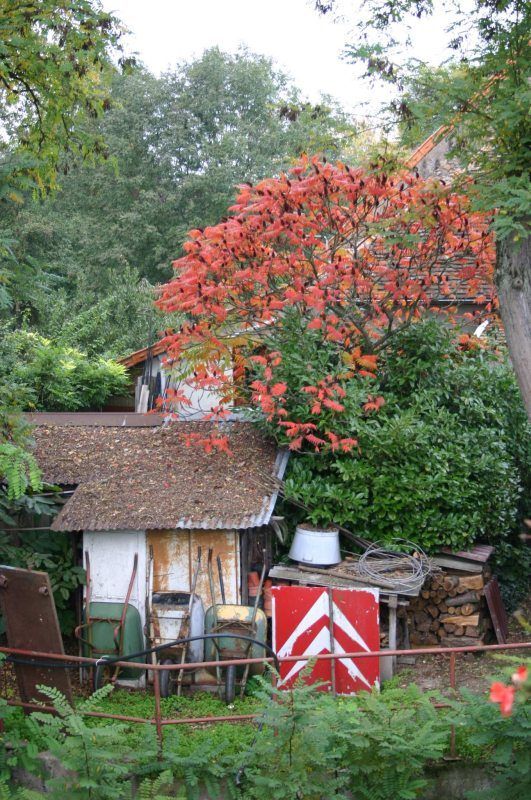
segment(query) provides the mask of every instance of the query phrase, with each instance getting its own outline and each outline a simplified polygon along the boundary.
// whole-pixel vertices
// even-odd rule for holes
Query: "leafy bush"
[[[462,690],[462,702],[457,706],[458,712],[457,721],[461,729],[465,730],[471,743],[482,747],[484,752],[484,762],[498,777],[489,794],[490,800],[520,800],[531,795],[531,718],[528,687],[526,691],[516,692],[516,699],[509,713],[504,716],[500,713],[500,708],[484,696],[480,698],[466,690]],[[502,656],[503,660],[513,664],[512,671],[523,663],[521,658]],[[484,795],[478,791],[469,793],[470,800],[480,800]],[[531,669],[531,659],[525,659],[529,669]]]
[[[12,520],[9,511],[10,504],[22,497],[27,492],[36,491],[41,488],[41,475],[34,457],[27,449],[30,442],[30,434],[31,428],[19,412],[20,395],[9,385],[0,384],[0,523],[10,524]],[[1,376],[2,362],[0,357],[0,380]]]
[[[132,725],[84,716],[84,712],[99,710],[144,714],[141,703],[146,703],[146,717],[151,716],[153,698],[113,691],[110,685],[71,707],[55,689],[42,689],[56,709],[57,716],[36,712],[27,717],[18,709],[11,709],[0,701],[0,716],[5,722],[5,737],[0,743],[0,798],[26,798],[26,794],[4,792],[12,767],[19,766],[37,774],[42,770],[37,753],[47,750],[58,758],[65,773],[54,778],[44,776],[47,796],[85,800],[123,800],[135,796],[149,800],[166,800],[168,796],[191,800],[204,796],[262,800],[266,795],[281,800],[325,800],[329,798],[367,800],[414,800],[430,782],[430,764],[441,760],[449,745],[451,723],[457,724],[457,739],[472,747],[475,759],[498,774],[498,781],[489,797],[510,800],[527,797],[529,789],[529,741],[531,724],[528,703],[515,701],[510,717],[501,717],[499,709],[485,698],[465,692],[444,711],[434,708],[435,695],[422,692],[414,684],[404,689],[393,685],[381,692],[361,692],[350,698],[336,698],[299,683],[291,692],[279,691],[260,678],[258,718],[256,727],[221,724],[206,728],[180,726],[164,729],[163,751],[159,754],[154,726]],[[188,716],[195,699],[178,697],[181,712]],[[210,698],[202,697],[196,714],[203,712]],[[138,697],[133,706],[126,704],[127,697]],[[139,786],[136,796],[133,792],[131,777]]]
[[[409,538],[431,552],[445,545],[461,550],[481,539],[499,546],[513,538],[531,495],[531,440],[529,426],[512,371],[504,359],[490,348],[478,347],[467,336],[457,341],[453,332],[433,320],[412,326],[394,339],[392,347],[382,355],[378,378],[360,377],[346,379],[342,435],[357,438],[359,451],[351,454],[305,453],[292,457],[286,482],[286,496],[309,506],[308,517],[315,523],[342,523],[370,540],[389,540],[395,537]],[[316,373],[325,376],[330,360],[335,358],[334,347],[316,349],[318,342],[305,334],[304,342],[294,334],[284,338],[283,364],[288,385],[316,383]],[[386,402],[376,412],[366,401],[382,396]],[[290,418],[297,415],[287,399]]]
[[[423,694],[415,687],[379,692],[361,692],[353,698],[336,700],[331,695],[300,684],[291,693],[267,689],[263,696],[265,705],[260,730],[253,745],[242,760],[244,768],[243,788],[245,798],[261,798],[268,796],[288,800],[300,798],[343,798],[353,796],[360,800],[407,800],[418,796],[419,790],[428,783],[422,774],[429,760],[441,758],[448,744],[448,724],[438,716],[428,694]],[[274,764],[274,769],[264,769],[265,764]]]
[[[0,377],[12,384],[15,389],[24,396],[24,410],[73,411],[86,409],[99,410],[111,396],[122,394],[127,390],[128,380],[126,369],[111,359],[89,358],[81,351],[55,343],[37,334],[24,330],[5,333],[0,348]]]
[[[64,769],[64,774],[56,777],[48,777],[45,782],[47,795],[58,800],[67,797],[71,800],[120,800],[129,793],[127,781],[136,764],[156,761],[157,751],[156,737],[151,726],[144,733],[141,755],[129,745],[123,734],[126,726],[114,721],[96,731],[86,723],[88,718],[81,712],[96,710],[102,701],[112,690],[112,686],[108,685],[99,690],[90,698],[81,702],[77,708],[73,708],[55,688],[39,687],[42,692],[52,703],[56,711],[56,715],[38,712],[31,713],[27,724],[30,737],[39,740],[44,744],[44,748],[56,756]]]
[[[45,749],[57,756],[67,774],[45,781],[50,796],[97,800],[130,797],[129,775],[142,780],[140,797],[157,798],[156,791],[175,792],[174,780],[181,791],[176,796],[192,800],[201,796],[251,799],[269,796],[282,800],[322,800],[347,798],[352,791],[357,799],[409,800],[427,783],[421,775],[429,759],[441,757],[449,741],[449,723],[437,714],[429,698],[413,688],[359,694],[352,698],[335,700],[328,694],[301,684],[289,692],[279,692],[263,681],[260,696],[262,714],[255,728],[222,724],[202,730],[178,727],[165,729],[163,750],[158,759],[154,727],[135,726],[143,739],[130,738],[127,727],[114,721],[87,718],[81,712],[97,709],[112,690],[110,685],[72,708],[55,689],[44,690],[57,710],[57,716],[40,713],[6,719],[6,738],[14,743],[11,763],[21,763],[22,757],[34,772],[38,763],[28,758]]]

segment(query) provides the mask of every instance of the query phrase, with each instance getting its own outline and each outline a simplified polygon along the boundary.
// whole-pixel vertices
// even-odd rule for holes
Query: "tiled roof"
[[[144,362],[149,356],[158,356],[165,352],[167,348],[166,339],[164,338],[147,347],[142,348],[119,359],[117,359],[118,363],[130,368]]]
[[[406,161],[406,166],[411,169],[414,169],[434,148],[437,144],[449,134],[453,126],[447,125],[443,125],[432,134],[416,148]]]

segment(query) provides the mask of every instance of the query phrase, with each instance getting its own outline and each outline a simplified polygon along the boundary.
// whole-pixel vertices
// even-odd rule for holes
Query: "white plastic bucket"
[[[320,529],[302,524],[297,526],[289,554],[289,558],[300,563],[318,566],[329,566],[338,564],[341,560],[339,541],[339,533],[337,529]]]

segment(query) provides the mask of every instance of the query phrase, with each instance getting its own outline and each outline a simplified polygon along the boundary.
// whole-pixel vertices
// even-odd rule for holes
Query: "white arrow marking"
[[[277,654],[281,658],[292,654],[293,647],[301,635],[307,631],[313,624],[323,617],[329,619],[329,601],[327,592],[323,592],[296,627]],[[334,601],[333,608],[334,622],[349,638],[357,643],[365,652],[371,649]],[[330,629],[324,625],[304,652],[312,656],[318,655],[324,650],[331,652]],[[371,685],[351,658],[339,659],[347,671],[350,677],[361,681],[370,689]],[[285,677],[280,681],[279,685],[284,684],[299,673],[307,663],[305,659],[296,662]],[[347,653],[334,636],[334,649],[336,653]]]
[[[312,655],[317,655],[324,650],[330,651],[330,636],[329,629],[323,626],[319,633],[315,637],[307,649],[306,652]],[[305,660],[295,662],[288,674],[280,681],[279,685],[282,685],[295,676],[306,666],[307,661]]]
[[[334,623],[350,638],[358,643],[364,650],[369,651],[370,648],[348,619],[347,618],[334,602],[333,605],[333,611]]]
[[[324,591],[306,614],[277,653],[277,656],[281,658],[287,655],[291,655],[293,647],[300,636],[305,632],[316,622],[323,616],[328,617],[329,613],[328,595]]]

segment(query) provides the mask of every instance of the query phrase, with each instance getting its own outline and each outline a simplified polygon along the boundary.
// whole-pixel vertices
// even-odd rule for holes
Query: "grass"
[[[165,746],[170,746],[175,756],[185,757],[201,749],[202,745],[208,743],[210,749],[218,743],[222,751],[238,752],[252,742],[255,729],[252,723],[227,723],[168,726],[164,728],[164,736]],[[229,708],[220,698],[205,692],[187,696],[173,696],[161,699],[162,718],[198,718],[208,716],[235,716],[254,713],[259,710],[260,705],[258,699],[251,697],[237,698]],[[102,704],[100,710],[109,713],[151,719],[154,715],[154,696],[145,692],[116,689]],[[139,723],[124,723],[124,737],[132,745],[141,746],[146,736],[146,727]],[[96,728],[114,722],[111,720],[92,718],[88,724]],[[155,734],[155,726],[150,726],[150,736]]]
[[[258,701],[252,697],[236,698],[233,704],[229,707],[219,697],[202,691],[191,696],[173,696],[161,699],[161,708],[163,718],[218,716],[250,714],[256,711],[259,706]],[[105,701],[101,710],[106,712],[150,719],[154,716],[154,698],[152,694],[145,692],[116,689]]]

